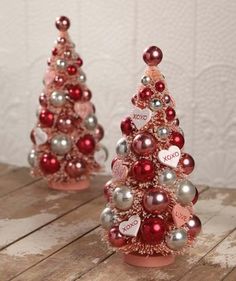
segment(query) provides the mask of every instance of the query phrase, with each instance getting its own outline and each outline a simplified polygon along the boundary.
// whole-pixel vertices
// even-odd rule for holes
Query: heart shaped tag
[[[119,230],[121,234],[128,236],[136,237],[140,227],[141,221],[140,217],[137,215],[133,215],[127,220],[129,221],[124,221],[119,224]]]
[[[136,107],[132,110],[131,117],[131,118],[133,122],[137,128],[138,129],[142,128],[145,125],[150,121],[152,115],[152,111],[150,109],[146,108],[142,109]]]
[[[160,162],[168,166],[173,167],[177,167],[181,154],[179,147],[172,145],[174,146],[170,146],[168,150],[162,150],[158,152],[158,158]]]
[[[93,107],[91,103],[92,102],[79,103],[81,102],[76,102],[74,105],[74,109],[77,114],[83,119],[87,117],[89,114],[93,113]]]
[[[126,179],[128,173],[128,169],[127,166],[126,166],[122,164],[124,162],[121,160],[116,160],[113,166],[112,170],[113,178],[117,180],[122,180]]]
[[[180,227],[189,221],[191,214],[188,209],[184,207],[179,204],[176,204],[172,210],[172,217],[176,226],[176,227]]]
[[[46,143],[48,139],[48,137],[47,133],[43,131],[40,127],[38,127],[34,129],[34,132],[35,142],[37,145],[41,145]]]

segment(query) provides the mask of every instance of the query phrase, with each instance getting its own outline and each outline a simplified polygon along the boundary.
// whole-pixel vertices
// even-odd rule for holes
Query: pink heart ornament
[[[53,71],[51,71],[47,70],[45,76],[44,77],[44,81],[45,85],[48,85],[53,82],[55,76],[55,72]]]
[[[112,171],[113,178],[117,180],[122,180],[126,179],[128,173],[128,169],[127,166],[126,166],[122,164],[124,162],[121,160],[116,160],[113,166]]]
[[[158,152],[158,158],[161,163],[168,166],[173,167],[177,167],[181,154],[179,147],[172,145],[174,146],[170,146],[168,150],[162,150]]]
[[[48,139],[48,137],[47,133],[43,131],[40,127],[38,127],[34,129],[34,133],[35,141],[37,145],[41,145],[46,143]]]
[[[137,128],[138,129],[139,129],[146,125],[150,120],[152,115],[152,111],[150,109],[146,108],[142,109],[136,107],[132,110],[131,114],[131,118],[133,122]]]
[[[175,224],[178,228],[182,226],[189,221],[191,214],[188,209],[184,207],[179,204],[176,204],[172,210],[172,217]]]
[[[74,109],[77,114],[83,119],[87,117],[89,114],[93,113],[93,107],[91,103],[89,102],[82,103],[80,102],[76,102],[74,105]]]
[[[140,227],[141,221],[140,217],[137,215],[133,215],[127,220],[129,221],[124,221],[119,224],[119,229],[120,233],[127,236],[136,237],[138,233]]]

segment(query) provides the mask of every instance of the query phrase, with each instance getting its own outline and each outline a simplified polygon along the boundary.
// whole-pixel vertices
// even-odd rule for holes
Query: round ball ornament
[[[53,152],[58,155],[62,156],[67,153],[71,150],[72,144],[70,137],[66,136],[68,135],[64,135],[58,134],[60,135],[56,135],[53,137],[52,138],[50,142],[50,146],[52,151]]]
[[[66,114],[61,114],[58,118],[57,123],[57,127],[61,132],[66,133],[71,133],[74,129],[74,117]]]
[[[33,149],[29,152],[28,157],[28,163],[29,163],[31,167],[35,167],[37,163],[37,152]]]
[[[66,61],[62,59],[58,59],[56,62],[56,65],[59,70],[63,70],[66,66]]]
[[[133,131],[132,121],[130,117],[125,118],[123,121],[122,121],[120,126],[121,128],[122,133],[126,135],[130,135]]]
[[[149,155],[153,153],[156,149],[156,142],[154,137],[149,133],[141,133],[137,135],[136,136],[132,143],[132,148],[136,154],[137,153],[139,155]]]
[[[159,177],[159,180],[161,184],[166,185],[168,186],[173,184],[175,182],[176,178],[176,174],[174,170],[166,169],[164,169],[161,173]]]
[[[183,135],[178,132],[172,132],[170,136],[170,143],[173,145],[177,146],[181,149],[184,145],[185,141]]]
[[[183,248],[187,243],[188,239],[186,230],[182,228],[173,230],[169,233],[168,233],[165,240],[168,247],[173,250],[179,250]]]
[[[63,86],[65,81],[63,76],[57,75],[56,75],[54,79],[54,82],[55,86],[59,88]]]
[[[154,93],[150,88],[146,87],[140,91],[139,94],[138,93],[140,99],[144,101],[147,100],[149,100],[152,96]]]
[[[158,189],[154,188],[155,189],[151,189],[145,192],[143,199],[143,204],[146,211],[153,214],[159,214],[166,210],[168,206],[169,202],[169,199],[167,193]]]
[[[68,65],[67,68],[67,73],[70,75],[75,75],[77,72],[77,67],[74,65]]]
[[[115,189],[113,193],[113,200],[117,209],[122,210],[127,210],[132,206],[134,198],[132,193],[128,186],[121,186],[116,188]]]
[[[119,228],[118,227],[114,227],[112,228],[111,228],[108,234],[109,241],[112,246],[115,247],[119,248],[120,247],[124,246],[126,244],[126,240],[123,235],[119,232]]]
[[[158,99],[152,99],[149,104],[150,109],[153,111],[157,111],[161,109],[162,107],[162,102]]]
[[[67,31],[69,29],[70,25],[70,21],[67,17],[63,16],[61,16],[57,18],[55,23],[56,27],[59,31]]]
[[[141,225],[141,231],[142,239],[149,244],[156,244],[161,243],[164,238],[166,230],[166,225],[163,219],[159,218],[147,218],[146,220],[145,218]]]
[[[80,100],[82,97],[83,92],[81,88],[78,84],[74,85],[71,84],[67,85],[67,89],[69,97],[73,100],[76,101]]]
[[[81,72],[78,77],[79,82],[84,83],[86,82],[86,75],[85,74]]]
[[[116,148],[116,152],[118,156],[122,157],[126,156],[129,152],[129,149],[128,144],[126,138],[121,138],[117,143]]]
[[[184,153],[181,158],[179,162],[181,167],[182,167],[184,173],[188,175],[194,170],[195,163],[194,160],[191,155],[190,155],[186,153]]]
[[[47,98],[45,94],[43,93],[41,93],[39,97],[39,102],[41,106],[47,106]]]
[[[164,94],[164,100],[166,104],[168,104],[172,101],[171,100],[170,96],[166,94],[165,96]]]
[[[60,168],[60,164],[57,158],[53,154],[49,153],[45,153],[41,158],[39,164],[40,167],[42,171],[46,174],[52,174],[57,172]]]
[[[88,89],[85,89],[83,92],[83,93],[82,97],[83,101],[89,101],[90,100],[92,96],[92,92]]]
[[[151,181],[155,176],[155,168],[153,162],[147,159],[140,159],[133,164],[132,169],[132,174],[134,178],[138,181],[142,182]]]
[[[165,84],[161,81],[159,81],[155,83],[155,89],[159,92],[163,92],[165,89]]]
[[[84,123],[85,127],[89,130],[94,130],[96,128],[97,124],[98,123],[97,118],[96,116],[92,114],[93,115],[89,115],[85,118]]]
[[[194,198],[196,194],[196,189],[194,185],[189,181],[187,180],[183,180],[185,181],[181,181],[177,186],[176,194],[179,202],[183,204],[187,204],[191,202]]]
[[[146,86],[147,85],[151,82],[151,78],[148,76],[143,76],[141,80],[141,83]]]
[[[162,53],[161,49],[155,46],[152,46],[145,49],[143,56],[143,58],[146,64],[150,66],[156,66],[161,62],[163,57],[163,53]]]
[[[193,215],[193,217],[189,220],[187,224],[188,228],[189,228],[188,233],[192,238],[196,237],[201,231],[201,222],[199,218],[195,215]]]
[[[65,93],[60,91],[56,91],[52,92],[52,93],[50,97],[50,101],[51,105],[53,105],[55,107],[60,107],[64,105],[66,101]]]
[[[97,125],[94,131],[94,136],[97,141],[101,141],[99,140],[103,139],[104,135],[104,130],[102,126],[101,125]]]
[[[78,140],[76,144],[76,145],[81,153],[85,154],[86,155],[87,155],[93,152],[95,149],[96,144],[94,138],[90,134],[86,134]]]
[[[100,218],[101,226],[105,229],[110,229],[112,226],[114,222],[114,216],[112,210],[108,207],[106,207],[102,212],[100,216]]]
[[[76,178],[81,176],[81,175],[85,174],[86,170],[86,164],[84,160],[82,159],[75,159],[71,160],[66,164],[65,169],[66,173],[72,178]]]
[[[40,112],[39,117],[39,119],[41,124],[46,127],[52,127],[54,122],[54,114],[48,110],[44,109]]]
[[[166,139],[169,135],[169,133],[170,133],[168,128],[164,127],[159,127],[156,132],[158,138],[162,139],[162,140]]]
[[[176,115],[175,111],[172,107],[168,107],[165,112],[166,113],[166,117],[167,121],[173,121],[174,120]]]

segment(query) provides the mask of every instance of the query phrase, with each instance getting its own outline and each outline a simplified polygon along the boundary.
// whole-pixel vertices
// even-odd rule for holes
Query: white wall
[[[26,165],[26,155],[31,145],[28,136],[36,120],[35,111],[42,86],[41,82],[46,66],[46,61],[57,34],[54,24],[55,17],[62,14],[69,16],[72,23],[71,36],[85,62],[84,70],[88,78],[88,84],[93,92],[98,116],[107,131],[105,142],[110,150],[110,156],[114,155],[114,146],[120,135],[119,125],[122,117],[128,114],[128,102],[136,89],[144,68],[142,52],[145,47],[152,44],[160,46],[165,54],[161,68],[166,77],[170,90],[177,103],[177,110],[186,138],[186,150],[194,156],[197,166],[194,176],[196,182],[219,186],[236,187],[236,16],[236,1],[212,0],[148,0],[144,1],[132,0],[61,0],[0,0],[0,75],[1,87],[0,102],[1,106],[0,117],[0,161],[20,165]]]

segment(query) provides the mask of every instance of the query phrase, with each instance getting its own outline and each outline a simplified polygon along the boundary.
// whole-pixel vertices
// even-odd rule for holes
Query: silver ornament
[[[165,240],[168,247],[173,250],[179,250],[185,246],[187,242],[188,239],[186,230],[181,228],[181,229],[172,230],[170,233],[168,233]]]
[[[116,152],[118,156],[125,156],[127,155],[129,151],[128,144],[126,138],[121,138],[117,143],[116,148]]]
[[[152,99],[149,104],[149,106],[151,110],[156,111],[162,108],[162,102],[158,99]]]
[[[130,189],[126,186],[120,186],[115,189],[113,193],[113,200],[115,204],[116,208],[120,209],[121,210],[127,210],[132,206],[133,202],[133,195]]]
[[[66,61],[62,59],[58,59],[56,62],[56,64],[57,68],[62,69],[64,69],[66,66]]]
[[[161,127],[157,129],[157,133],[156,131],[158,137],[162,139],[166,139],[169,135],[169,129],[165,127]]]
[[[176,194],[179,202],[185,204],[190,203],[194,198],[196,193],[196,189],[194,185],[189,181],[187,180],[183,180],[185,181],[180,182],[177,187]]]
[[[96,128],[97,124],[98,123],[97,118],[96,116],[92,114],[93,115],[89,115],[85,118],[84,122],[85,126],[88,130],[94,130]]]
[[[64,92],[59,91],[56,91],[52,92],[52,93],[50,97],[50,101],[51,105],[56,106],[54,107],[59,107],[63,106],[66,101],[66,97]]]
[[[37,156],[37,152],[33,149],[29,152],[28,157],[28,162],[30,165],[30,166],[34,167],[36,166]]]
[[[174,183],[176,179],[176,174],[173,170],[167,169],[165,169],[165,171],[164,169],[159,177],[159,180],[161,184],[168,185],[170,185]]]
[[[86,82],[86,75],[84,73],[80,73],[78,77],[79,82],[84,83]]]
[[[60,134],[62,135],[57,135],[52,138],[51,141],[51,148],[52,152],[53,152],[58,155],[62,155],[61,156],[67,153],[71,150],[72,144],[71,140],[68,136],[64,135]]]
[[[102,212],[100,216],[100,218],[101,226],[106,229],[110,229],[112,226],[114,222],[114,216],[112,210],[108,207],[106,207]]]
[[[143,85],[147,85],[151,82],[151,78],[148,76],[143,76],[141,80],[141,82]]]

